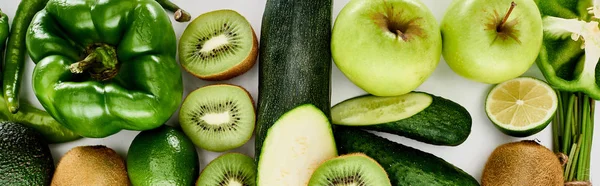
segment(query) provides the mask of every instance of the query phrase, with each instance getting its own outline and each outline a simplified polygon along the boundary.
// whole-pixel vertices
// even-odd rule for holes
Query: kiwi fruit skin
[[[485,165],[481,180],[483,186],[503,186],[507,185],[516,186],[564,186],[563,171],[559,158],[550,150],[534,141],[526,140],[524,141],[510,143],[499,146],[493,151]]]
[[[60,159],[53,177],[51,185],[56,186],[92,185],[99,186],[131,185],[127,173],[124,159],[113,150],[105,146],[99,145],[94,146],[82,146],[76,147],[70,150]]]
[[[352,153],[333,158],[322,163],[313,173],[307,186],[328,186],[341,184],[343,183],[333,183],[333,181],[345,181],[344,184],[349,184],[353,183],[357,185],[368,185],[387,186],[391,186],[391,182],[386,171],[381,166],[377,161],[362,153]],[[332,175],[334,170],[338,174],[342,173],[346,174],[355,170],[361,173],[360,178],[363,182],[360,184],[353,182],[359,175],[335,175],[340,177],[326,177]],[[353,170],[344,170],[343,168],[347,167],[351,163],[358,167]]]
[[[255,31],[249,23],[247,24],[250,25],[250,29],[252,33],[252,43],[250,51],[244,60],[231,67],[224,71],[215,74],[203,75],[196,73],[187,66],[182,64],[183,69],[194,76],[200,79],[211,81],[221,81],[228,80],[243,74],[251,69],[256,63],[258,55],[258,40]],[[183,61],[186,56],[180,52],[179,57],[180,61]],[[228,10],[218,10],[206,13],[205,14],[211,13],[219,11],[231,11],[236,12],[232,10]],[[182,48],[182,43],[181,41],[178,48]],[[189,24],[193,24],[194,20]],[[201,15],[195,19],[198,19]]]
[[[240,182],[242,186],[256,186],[256,182],[257,166],[252,158],[243,154],[237,153],[227,153],[218,157],[209,163],[206,167],[201,173],[196,183],[197,186],[227,186],[229,182],[228,176],[238,177],[234,180]]]
[[[244,88],[240,86],[228,84],[216,84],[202,87],[190,93],[184,100],[179,113],[179,120],[183,131],[192,141],[197,146],[208,151],[221,152],[237,148],[243,145],[250,140],[255,129],[256,115],[256,110],[254,101],[250,93]],[[227,142],[223,134],[209,135],[205,134],[201,134],[196,130],[200,127],[195,127],[188,121],[190,117],[186,115],[193,111],[191,111],[186,109],[186,103],[195,105],[191,105],[195,107],[201,105],[191,99],[195,99],[192,94],[202,91],[209,88],[218,88],[220,87],[235,88],[235,90],[241,90],[246,94],[244,94],[249,101],[245,104],[251,105],[250,107],[251,113],[247,115],[252,118],[247,121],[251,121],[248,125],[249,129],[243,133],[239,133],[234,136],[238,137],[242,137],[242,138],[231,143]],[[213,101],[213,95],[203,95],[203,97],[210,97]],[[237,99],[237,101],[247,100],[245,99]],[[216,96],[222,96],[221,94]],[[214,132],[213,130],[208,132]],[[213,137],[206,137],[211,136]]]

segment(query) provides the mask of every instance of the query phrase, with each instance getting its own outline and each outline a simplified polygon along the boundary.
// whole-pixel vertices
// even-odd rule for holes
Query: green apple
[[[373,95],[382,96],[395,96],[405,94],[415,89],[425,81],[435,69],[441,57],[442,41],[439,26],[433,14],[420,0],[351,0],[341,11],[336,19],[332,33],[332,40],[331,44],[333,60],[337,66],[354,84]]]
[[[442,21],[441,26],[443,41],[443,56],[450,68],[460,75],[469,79],[480,82],[492,84],[500,83],[519,76],[528,70],[535,61],[541,49],[543,37],[543,32],[541,16],[534,0],[456,0],[451,3]]]

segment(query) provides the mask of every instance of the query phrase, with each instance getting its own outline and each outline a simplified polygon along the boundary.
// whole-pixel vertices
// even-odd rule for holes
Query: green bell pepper
[[[69,129],[82,136],[99,138],[111,135],[123,129],[130,130],[147,130],[159,127],[168,120],[177,109],[183,96],[182,76],[176,60],[176,37],[168,16],[158,3],[152,0],[50,0],[44,9],[36,14],[27,32],[26,43],[29,55],[36,64],[33,74],[33,89],[37,98],[49,114]]]
[[[597,65],[600,59],[600,31],[598,24],[600,13],[600,6],[593,4],[592,0],[535,0],[543,17],[544,31],[544,43],[537,60],[537,64],[548,82],[555,88],[563,91],[574,92],[582,92],[595,99],[600,99],[600,66]]]

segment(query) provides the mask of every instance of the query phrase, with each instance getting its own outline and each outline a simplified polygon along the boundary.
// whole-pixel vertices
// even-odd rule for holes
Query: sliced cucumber
[[[334,106],[331,110],[332,120],[334,124],[339,125],[359,127],[372,130],[391,133],[403,136],[430,144],[455,146],[460,144],[466,140],[469,135],[471,130],[472,120],[468,111],[460,105],[450,100],[423,92],[412,92],[404,95],[391,97],[380,97],[369,95],[356,97],[342,102]]]
[[[429,94],[413,92],[401,96],[385,97],[370,96],[370,95],[353,98],[336,105],[332,109],[332,118],[334,123],[339,125],[354,126],[366,126],[392,122],[408,118],[420,112],[429,106],[432,102],[432,98]]]
[[[258,163],[258,168],[257,185],[273,186],[280,185],[307,185],[312,174],[321,163],[329,159],[337,156],[337,151],[330,123],[324,113],[315,106],[310,104],[306,105],[302,105],[286,113],[279,118],[268,131],[264,142]]]

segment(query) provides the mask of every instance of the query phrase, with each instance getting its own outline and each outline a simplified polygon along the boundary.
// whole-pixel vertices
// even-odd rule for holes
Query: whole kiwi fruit
[[[560,186],[564,185],[562,165],[557,155],[547,148],[534,141],[527,140],[523,141],[510,143],[499,146],[493,151],[485,165],[481,181],[483,186],[504,186],[508,185],[513,186]]]
[[[51,185],[56,186],[87,185],[103,186],[126,185],[130,185],[129,179],[127,173],[124,159],[113,150],[105,146],[98,145],[96,146],[82,146],[76,147],[70,150],[60,159],[53,177]]]

